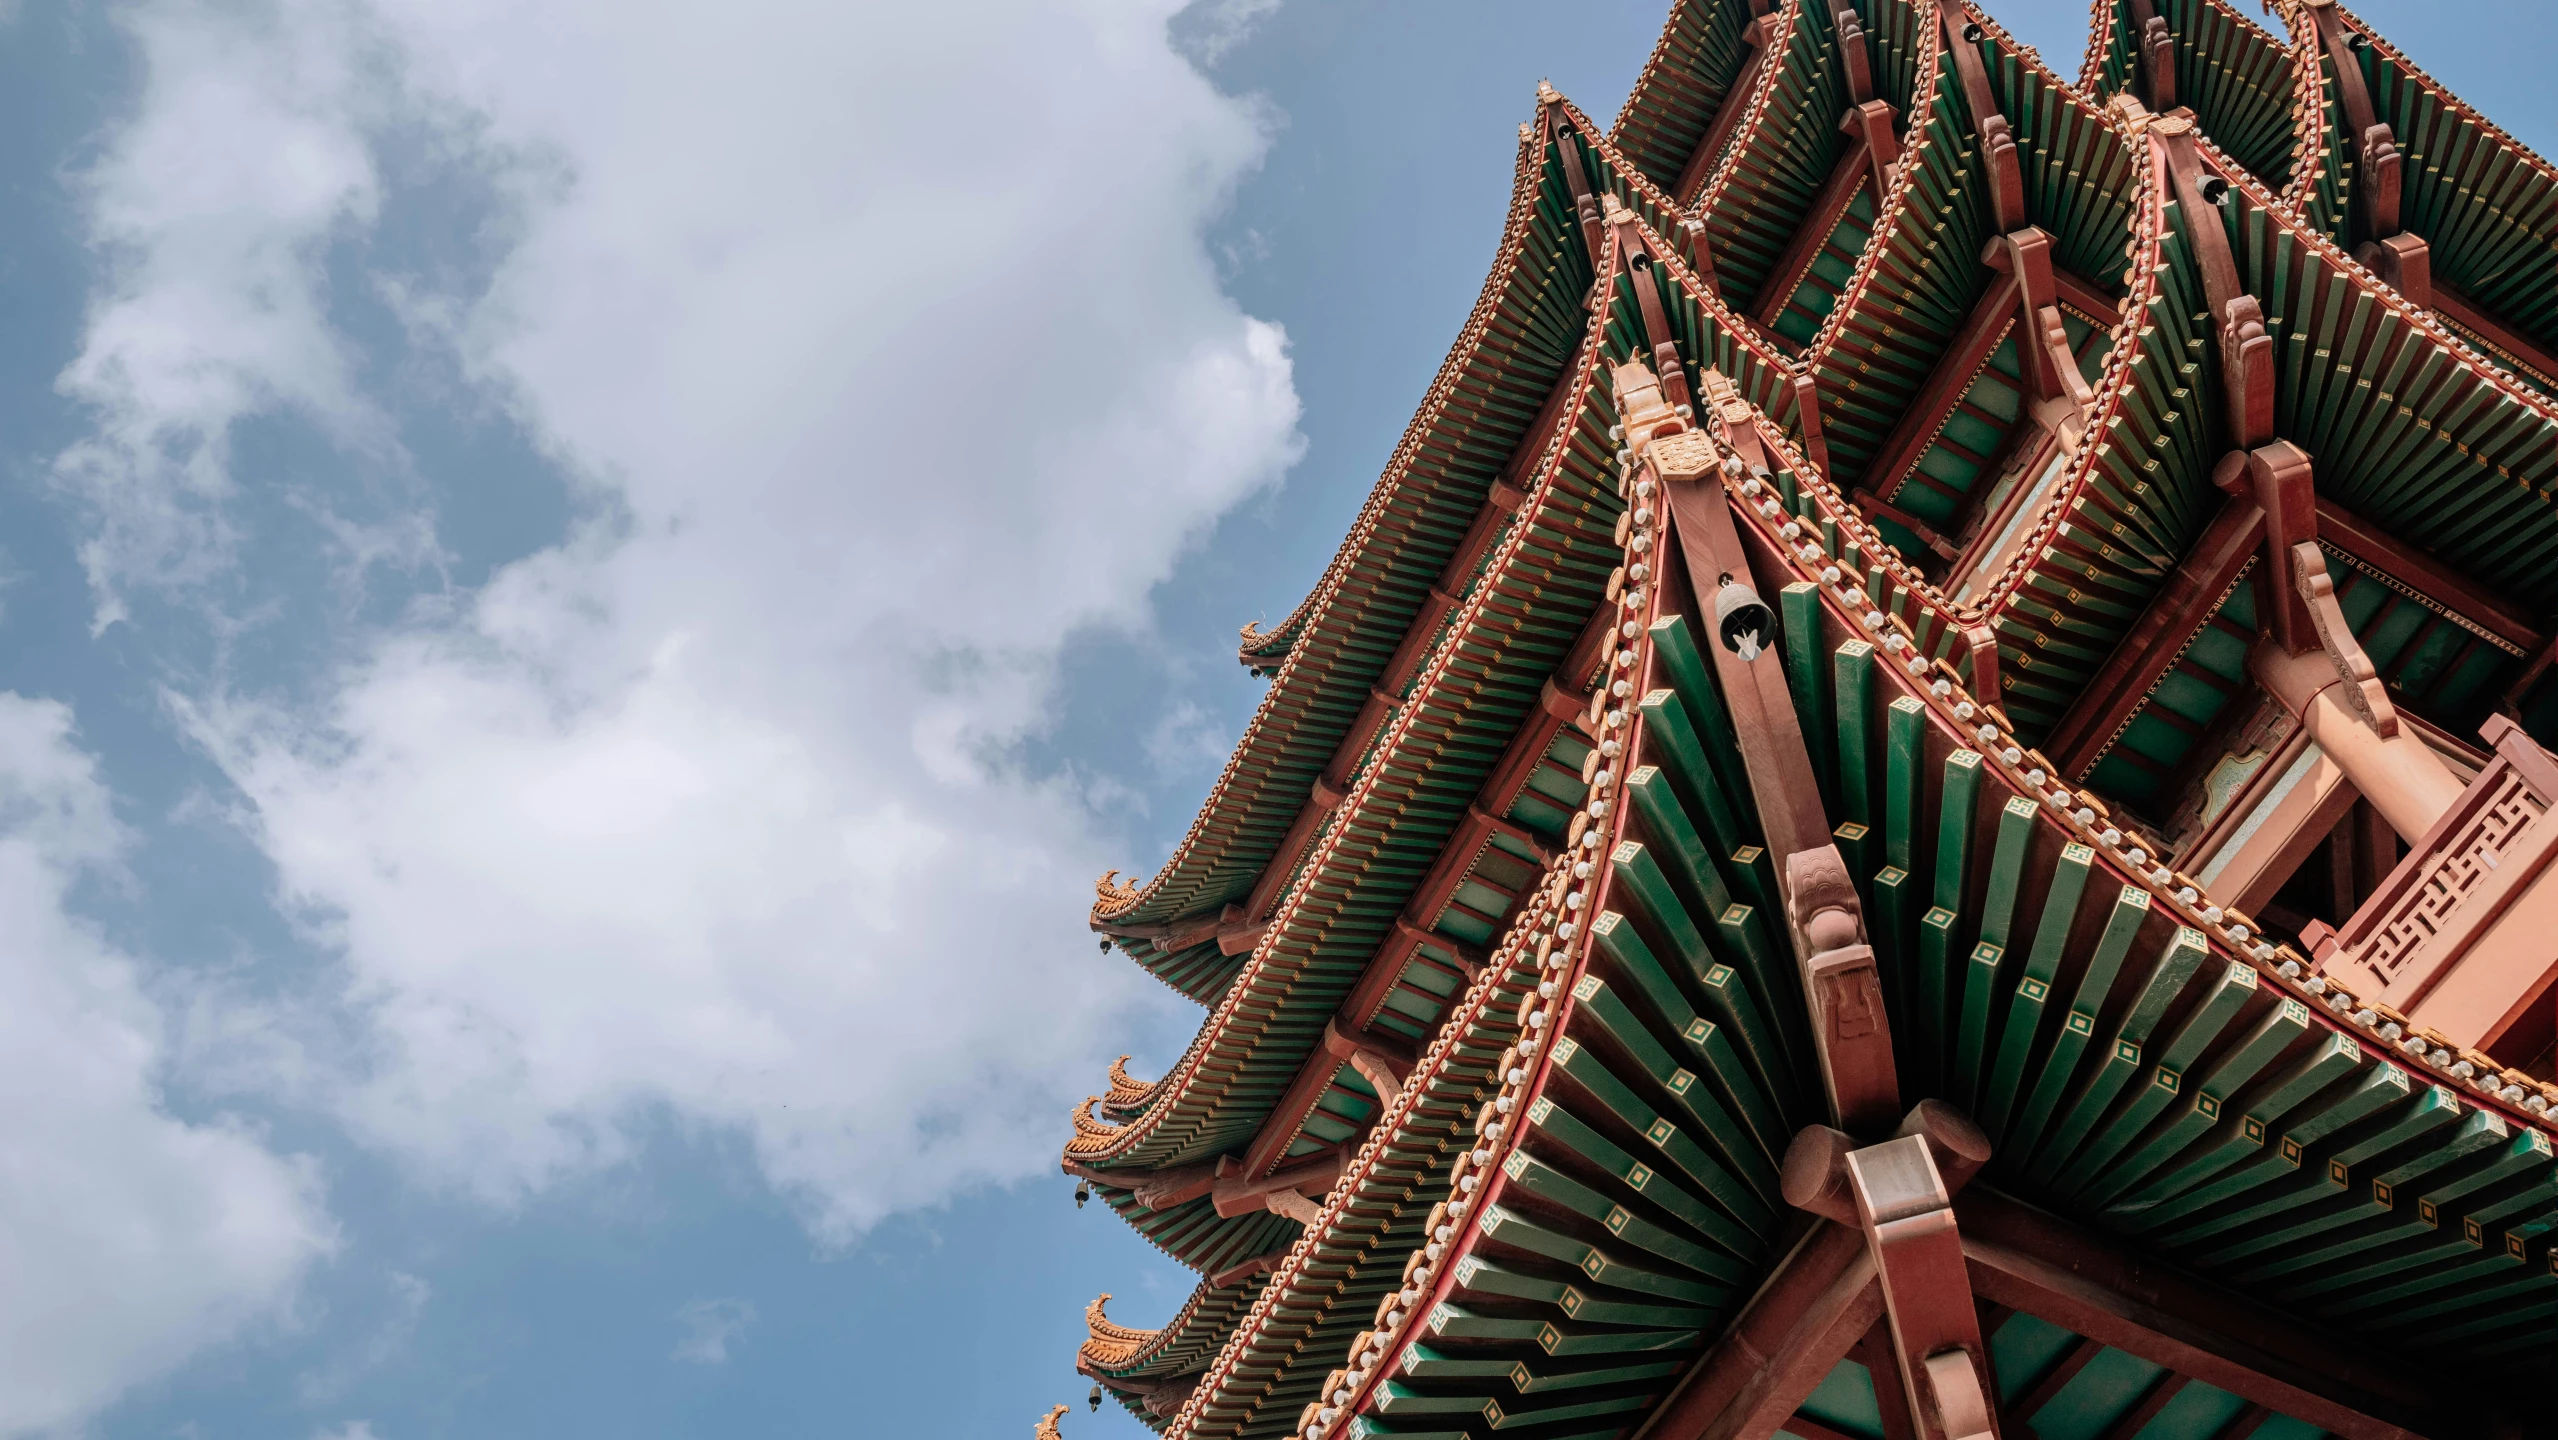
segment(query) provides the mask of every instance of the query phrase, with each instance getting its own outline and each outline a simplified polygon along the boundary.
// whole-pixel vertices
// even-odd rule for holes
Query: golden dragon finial
[[[1062,1440],[1058,1426],[1059,1419],[1068,1412],[1069,1406],[1062,1404],[1054,1406],[1046,1417],[1037,1422],[1034,1434],[1036,1440]]]
[[[1097,897],[1105,905],[1114,907],[1127,905],[1134,902],[1140,893],[1139,888],[1132,883],[1123,883],[1118,880],[1119,873],[1114,867],[1098,878],[1095,883]]]

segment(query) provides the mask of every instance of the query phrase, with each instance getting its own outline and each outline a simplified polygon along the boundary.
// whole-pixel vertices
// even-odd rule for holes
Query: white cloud
[[[368,1421],[357,1420],[332,1430],[315,1432],[314,1440],[382,1440]]]
[[[0,1309],[0,1435],[28,1435],[75,1424],[133,1384],[166,1372],[200,1349],[258,1325],[286,1319],[300,1275],[337,1243],[310,1164],[272,1154],[258,1134],[227,1120],[182,1121],[167,1113],[157,1084],[165,1052],[159,1014],[141,991],[134,964],[66,910],[66,894],[83,877],[111,869],[124,841],[91,761],[72,741],[68,711],[56,704],[0,693],[0,936],[0,1096]]]
[[[1214,66],[1229,52],[1249,38],[1261,20],[1278,10],[1281,0],[1197,0],[1179,15],[1177,45],[1204,66]]]
[[[290,911],[343,958],[343,1000],[369,1047],[355,1076],[307,1084],[371,1141],[500,1201],[623,1157],[657,1115],[739,1131],[824,1238],[844,1239],[891,1209],[1044,1168],[1071,1102],[1098,1082],[1105,1038],[1157,992],[1092,955],[1078,922],[1105,854],[1081,792],[1007,758],[1045,725],[1060,645],[1081,628],[1145,625],[1148,593],[1207,524],[1294,459],[1297,409],[1283,337],[1222,294],[1201,231],[1263,142],[1253,107],[1217,93],[1166,41],[1164,0],[834,7],[761,0],[718,8],[391,0],[357,23],[335,0],[285,0],[194,55],[282,92],[240,97],[238,122],[153,73],[136,117],[91,180],[102,213],[141,208],[186,125],[242,167],[296,162],[250,143],[273,111],[314,118],[325,153],[363,155],[385,125],[436,126],[513,196],[505,255],[485,293],[433,295],[400,278],[406,313],[590,489],[604,515],[441,613],[377,636],[318,708],[242,694],[197,696],[194,730],[246,793]],[[388,206],[267,202],[283,179],[238,179],[243,239],[203,282],[235,306],[331,232]],[[322,376],[347,344],[320,319],[315,341],[239,362],[249,405],[356,417],[412,398],[358,393],[334,408],[259,368]],[[398,61],[395,77],[358,88],[236,53],[314,16],[308,43],[340,45],[341,70]],[[114,432],[202,434],[218,468],[221,410],[143,393]],[[119,11],[157,56],[214,20],[173,0]],[[158,275],[157,251],[197,243],[188,223],[132,227],[119,277]],[[161,288],[118,278],[95,313],[163,313]],[[126,366],[145,373],[198,342],[176,323]]]
[[[674,1317],[685,1331],[669,1356],[676,1361],[707,1365],[726,1364],[731,1344],[740,1340],[758,1317],[756,1307],[740,1298],[695,1298],[679,1308]]]
[[[359,449],[387,443],[377,410],[356,392],[346,347],[327,324],[322,248],[330,238],[375,216],[382,192],[372,158],[349,118],[377,119],[380,56],[348,9],[297,6],[294,13],[167,5],[132,28],[148,81],[148,114],[80,179],[91,244],[105,265],[80,352],[57,387],[92,413],[95,431],[56,460],[55,479],[88,510],[94,527],[81,552],[97,595],[100,626],[123,616],[129,586],[206,578],[234,555],[239,536],[223,505],[234,491],[228,468],[232,425],[258,411],[288,409]]]

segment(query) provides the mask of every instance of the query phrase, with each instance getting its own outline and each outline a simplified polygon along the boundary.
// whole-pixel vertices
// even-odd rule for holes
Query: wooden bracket
[[[1982,702],[1991,705],[2003,705],[2003,690],[1996,630],[1990,623],[1967,626],[1963,631],[1971,673],[1971,690]]]
[[[1814,1019],[1815,1041],[1834,1119],[1850,1132],[1874,1133],[1900,1110],[1897,1074],[1877,963],[1863,926],[1860,901],[1842,855],[1833,843],[1786,857],[1788,915]]]
[[[2334,75],[2337,98],[2347,133],[2357,148],[2359,167],[2355,180],[2356,199],[2367,239],[2382,239],[2400,232],[2403,159],[2389,126],[2379,119],[2358,54],[2332,0],[2313,0],[2305,8]]]
[[[1603,219],[1597,197],[1587,177],[1580,149],[1563,110],[1557,105],[1549,103],[1546,111],[1549,135],[1555,146],[1574,205],[1590,260],[1595,269],[1600,263],[1604,250]],[[1541,99],[1553,93],[1541,86]]]
[[[1815,1125],[1798,1134],[1784,1158],[1781,1185],[1788,1202],[1863,1232],[1880,1283],[1903,1393],[1920,1440],[1971,1440],[1998,1435],[1981,1334],[1952,1199],[1987,1162],[1991,1148],[1979,1128],[1952,1107],[1930,1099],[1909,1112],[1894,1139],[1861,1148],[1840,1132]]]
[[[2274,439],[2274,343],[2265,328],[2261,303],[2243,288],[2226,227],[2215,204],[2204,195],[2207,181],[2226,188],[2226,179],[2206,175],[2189,115],[2158,116],[2147,131],[2161,146],[2203,279],[2207,303],[2216,321],[2231,439],[2239,448],[2252,449]]]
[[[1850,6],[1838,6],[1833,13],[1838,51],[1852,101],[1861,105],[1875,98],[1868,42],[1859,13]]]
[[[2063,398],[2085,406],[2077,396],[2089,393],[2070,352],[2057,307],[2057,289],[2052,258],[2052,236],[2037,227],[2028,226],[2006,233],[1991,241],[1983,261],[2016,280],[2019,323],[2013,332],[2028,399],[2037,402]],[[2056,330],[2060,334],[2056,353],[2053,337]]]
[[[2293,577],[2296,546],[2316,540],[2317,526],[2311,457],[2288,441],[2276,441],[2247,452],[2244,473],[2248,491],[2263,514],[2267,549],[2276,581],[2273,598],[2271,632],[2289,654],[2302,654],[2319,646],[2319,636],[2308,601]],[[2323,561],[2317,571],[2324,579]]]
[[[1841,120],[1839,127],[1859,140],[1873,190],[1874,201],[1878,214],[1890,189],[1900,152],[1894,129],[1896,113],[1890,103],[1879,100],[1866,100],[1848,110]]]
[[[1344,1147],[1336,1147],[1292,1165],[1285,1166],[1266,1176],[1254,1177],[1243,1173],[1243,1167],[1228,1157],[1218,1162],[1219,1171],[1208,1192],[1217,1215],[1230,1218],[1266,1211],[1303,1219],[1288,1207],[1304,1199],[1312,1209],[1312,1198],[1329,1193],[1344,1171],[1347,1156]],[[1283,1194],[1295,1198],[1273,1201]]]
[[[1987,1398],[1983,1345],[1950,1194],[1923,1139],[1912,1135],[1849,1153],[1845,1158],[1860,1223],[1876,1263],[1903,1381],[1922,1440],[1969,1440],[1998,1434],[1994,1411]]]
[[[1691,406],[1693,398],[1683,363],[1668,320],[1652,258],[1640,233],[1637,217],[1611,193],[1604,197],[1605,219],[1616,236],[1618,254],[1625,258],[1661,393],[1672,407]]]
[[[1806,459],[1826,477],[1829,472],[1829,461],[1822,424],[1816,375],[1807,371],[1794,377],[1791,386]]]
[[[1830,828],[1792,697],[1780,663],[1768,652],[1746,662],[1726,646],[1709,641],[1706,645],[1723,686],[1755,802],[1771,852],[1788,855],[1828,845]],[[1664,486],[1676,546],[1700,603],[1709,602],[1722,576],[1746,583],[1751,573],[1719,470],[1709,469],[1692,481]],[[1748,441],[1745,457],[1761,453],[1753,426],[1733,423],[1734,408],[1745,421],[1750,411],[1736,399],[1715,406],[1725,435]],[[1723,377],[1708,371],[1706,389],[1711,399]]]
[[[2357,247],[2356,256],[2365,266],[2415,304],[2429,308],[2436,304],[2430,268],[2429,246],[2423,238],[2410,232],[2402,231]]]
[[[2346,703],[2384,740],[2399,734],[2399,720],[2370,659],[2354,637],[2337,603],[2323,550],[2312,540],[2293,545],[2290,552],[2295,586],[2310,615],[2318,641],[2336,667]]]

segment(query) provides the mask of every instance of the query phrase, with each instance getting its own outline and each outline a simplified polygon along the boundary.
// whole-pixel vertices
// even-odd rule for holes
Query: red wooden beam
[[[2471,622],[2530,654],[2545,640],[2527,611],[2493,594],[2430,553],[2395,536],[2323,496],[2314,501],[2318,538],[2376,569],[2392,575]]]
[[[2120,726],[2134,713],[2192,635],[2208,618],[2247,563],[2257,555],[2263,527],[2262,511],[2252,499],[2228,499],[2101,669],[2041,747],[2061,775],[2080,779]]]
[[[2257,1303],[2121,1249],[2113,1241],[1976,1184],[1954,1202],[1975,1291],[2090,1339],[2355,1440],[2421,1440],[2415,1425],[2454,1425],[2465,1408],[2427,1382],[2330,1331],[2309,1327]]]
[[[2536,341],[2515,332],[2438,278],[2432,281],[2431,305],[2450,320],[2548,379],[2558,380],[2558,356]]]
[[[1863,1235],[1843,1225],[1820,1221],[1795,1244],[1717,1343],[1704,1354],[1636,1432],[1633,1440],[1729,1440],[1767,1436],[1793,1414],[1831,1368],[1882,1317],[1881,1291]]]

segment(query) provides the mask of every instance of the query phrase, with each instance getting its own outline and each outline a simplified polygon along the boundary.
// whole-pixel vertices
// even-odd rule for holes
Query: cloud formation
[[[485,285],[376,274],[376,287],[578,485],[586,511],[566,539],[372,633],[315,704],[243,684],[186,698],[194,733],[242,791],[287,909],[336,961],[330,1008],[360,1039],[352,1072],[295,1091],[427,1175],[503,1202],[622,1159],[663,1119],[740,1135],[821,1238],[841,1242],[890,1211],[1040,1169],[1071,1102],[1100,1080],[1101,1038],[1161,993],[1094,957],[1077,921],[1106,854],[1083,778],[1025,769],[1020,746],[1047,728],[1061,646],[1090,627],[1145,627],[1149,592],[1218,514],[1280,477],[1300,448],[1285,337],[1223,294],[1201,233],[1264,145],[1261,119],[1174,53],[1163,0],[838,8],[759,0],[703,14],[584,0],[528,9],[487,0],[286,0],[217,12],[161,0],[118,12],[152,61],[138,110],[85,181],[108,275],[66,386],[96,407],[98,432],[57,468],[95,516],[92,569],[105,607],[140,585],[178,594],[255,552],[237,500],[275,482],[234,464],[224,442],[245,418],[284,414],[315,425],[360,475],[388,414],[433,424],[335,318],[327,280],[402,198],[384,147],[424,133],[502,200]],[[203,164],[221,168],[200,207],[150,199]],[[206,333],[243,314],[277,337],[224,345]]]
[[[756,1307],[749,1302],[733,1297],[691,1299],[674,1316],[684,1332],[669,1356],[676,1361],[705,1365],[726,1364],[732,1343],[739,1341],[758,1318]]]
[[[34,1434],[76,1423],[135,1382],[166,1372],[202,1347],[285,1318],[303,1272],[337,1247],[312,1165],[275,1154],[257,1133],[227,1120],[184,1121],[169,1114],[159,1088],[169,1048],[135,965],[68,909],[69,894],[82,880],[111,874],[125,841],[91,760],[74,742],[66,708],[0,692],[0,936],[0,1095],[0,1253],[0,1435]]]

